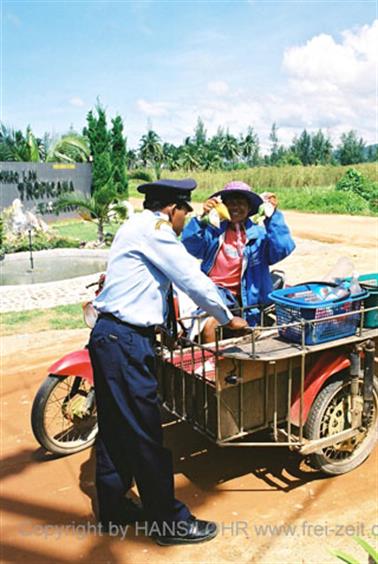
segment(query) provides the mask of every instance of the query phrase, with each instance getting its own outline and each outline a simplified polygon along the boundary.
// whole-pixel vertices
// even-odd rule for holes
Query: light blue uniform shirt
[[[104,288],[94,301],[94,305],[99,312],[112,314],[123,321],[143,327],[163,324],[167,316],[167,293],[171,281],[210,315],[216,318],[221,325],[226,324],[234,317],[224,304],[214,284],[201,270],[198,260],[190,255],[177,237],[165,214],[146,210],[132,216],[118,231],[113,242],[110,252]]]

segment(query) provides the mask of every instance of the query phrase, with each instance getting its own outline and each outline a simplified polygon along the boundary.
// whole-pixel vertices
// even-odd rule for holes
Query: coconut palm
[[[73,132],[64,135],[53,144],[49,149],[46,156],[46,162],[64,162],[68,163],[81,162],[87,162],[90,154],[90,151],[88,141],[85,137]]]
[[[204,153],[204,154],[203,158],[201,162],[201,167],[203,170],[212,171],[218,170],[222,168],[222,159],[220,155],[217,151],[209,149]]]
[[[199,161],[197,157],[195,149],[190,145],[183,146],[180,156],[180,161],[181,165],[184,170],[189,171],[199,168]]]
[[[168,168],[171,171],[179,169],[180,165],[180,156],[179,149],[172,144],[168,142],[164,143],[162,148],[163,154],[163,164],[164,168]]]
[[[142,136],[139,149],[140,156],[145,167],[147,164],[151,164],[153,167],[157,163],[161,162],[163,154],[160,138],[157,133],[150,129],[146,134]]]
[[[125,219],[127,215],[127,207],[125,203],[118,200],[114,187],[106,185],[102,188],[97,190],[90,196],[86,196],[75,192],[62,195],[54,205],[55,211],[63,211],[68,207],[77,209],[84,220],[97,224],[97,236],[100,243],[104,242],[104,225],[113,219],[115,214],[120,219]]]
[[[64,135],[48,147],[49,137],[45,134],[45,141],[36,137],[28,125],[25,135],[20,131],[16,131],[2,124],[0,125],[0,161],[7,161],[36,162],[65,162],[69,163],[80,162],[87,162],[89,155],[88,141],[85,138],[73,132]]]
[[[254,132],[252,127],[248,127],[247,133],[245,137],[241,137],[240,146],[241,150],[241,154],[248,164],[254,165],[258,164],[259,152],[259,140],[257,134]]]
[[[236,162],[239,155],[239,145],[237,139],[233,136],[228,131],[222,140],[221,139],[220,147],[224,157],[227,161]]]
[[[41,139],[35,137],[29,125],[28,128],[27,126],[25,137],[21,131],[16,131],[8,127],[4,124],[1,124],[0,129],[0,160],[3,161],[28,162],[40,162],[43,160],[45,153],[44,145]]]
[[[97,236],[100,243],[104,242],[104,225],[114,220],[123,220],[127,218],[132,205],[123,199],[122,195],[117,192],[111,176],[108,182],[102,187],[97,189],[88,197],[76,192],[64,194],[58,198],[54,205],[54,212],[64,211],[68,207],[76,209],[85,221],[90,221],[97,224]],[[140,171],[136,170],[128,175],[127,180],[134,179],[150,182],[152,181],[151,175],[144,171]]]
[[[137,153],[135,150],[131,149],[129,149],[126,154],[126,158],[127,168],[130,169],[136,169],[138,165],[138,160]]]

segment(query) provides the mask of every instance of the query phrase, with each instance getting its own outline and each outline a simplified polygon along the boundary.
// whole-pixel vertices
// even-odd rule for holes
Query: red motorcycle
[[[32,430],[37,441],[47,450],[58,455],[66,455],[78,452],[89,447],[94,443],[97,433],[96,403],[93,382],[93,373],[88,348],[77,351],[71,352],[61,358],[49,367],[47,377],[43,382],[36,395],[32,406],[31,419]],[[96,322],[97,314],[91,302],[87,302],[83,307],[84,320],[88,327],[92,328]],[[274,288],[281,288],[284,284],[284,274],[281,270],[272,271],[272,280]],[[97,282],[90,284],[87,288],[97,285],[95,296],[100,293],[105,282],[105,276],[103,273]],[[176,314],[179,319],[178,306],[176,301]]]
[[[43,382],[36,395],[32,406],[31,419],[32,429],[35,437],[42,447],[51,452],[58,455],[66,455],[78,452],[89,447],[94,443],[98,431],[96,409],[95,392],[93,382],[93,372],[87,347],[80,350],[69,353],[61,358],[49,367],[47,377]],[[96,322],[97,314],[91,302],[83,305],[84,320],[91,329]],[[97,282],[91,284],[86,287],[88,288],[97,284],[96,297],[102,289],[105,281],[105,277],[103,273]]]
[[[374,447],[378,429],[378,382],[374,374],[375,347],[378,343],[377,324],[366,324],[363,297],[351,304],[344,300],[336,300],[336,314],[330,305],[319,309],[320,318],[308,321],[291,319],[280,320],[276,306],[278,327],[266,322],[274,309],[271,305],[263,313],[261,327],[251,328],[248,336],[223,339],[218,335],[215,344],[204,345],[186,338],[179,338],[174,349],[168,350],[162,335],[159,340],[157,377],[163,406],[173,414],[186,421],[221,447],[254,446],[285,446],[309,457],[313,465],[327,474],[335,475],[350,471],[366,459]],[[88,350],[84,348],[66,355],[52,365],[34,400],[32,411],[32,428],[37,441],[47,450],[59,455],[66,455],[85,449],[93,444],[97,433],[96,407],[92,371]],[[273,440],[266,442],[245,442],[248,436],[265,429],[273,430]],[[336,332],[352,319],[356,322],[355,331],[342,338]],[[97,314],[90,302],[84,309],[85,317],[92,327]],[[298,331],[297,343],[288,342],[284,332]],[[283,285],[282,274],[272,273],[275,289]],[[333,336],[318,343],[314,338],[331,329]],[[96,293],[100,292],[104,281],[102,276]],[[305,342],[310,335],[311,343]]]

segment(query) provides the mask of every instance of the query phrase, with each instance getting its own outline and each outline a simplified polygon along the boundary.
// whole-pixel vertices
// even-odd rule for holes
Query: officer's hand
[[[208,214],[211,210],[212,209],[221,202],[221,198],[219,197],[215,197],[209,199],[203,203],[203,215],[204,215]]]
[[[244,329],[248,327],[248,324],[246,320],[236,316],[231,319],[231,321],[225,326],[228,330],[229,329],[236,331],[239,331]]]

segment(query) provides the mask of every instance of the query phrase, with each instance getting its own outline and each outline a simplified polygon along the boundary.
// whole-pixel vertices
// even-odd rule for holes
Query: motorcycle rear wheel
[[[40,386],[33,403],[31,415],[31,425],[35,437],[42,447],[51,452],[58,455],[69,455],[85,449],[93,445],[97,434],[97,418],[93,387],[84,378],[72,376],[58,376],[50,374]],[[89,394],[94,395],[92,400]]]

